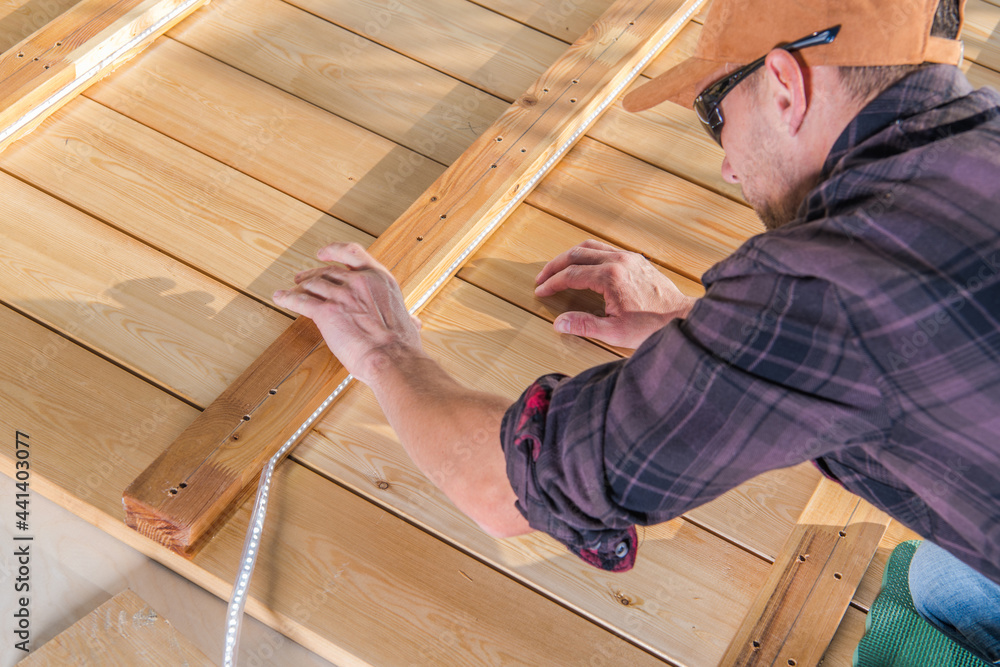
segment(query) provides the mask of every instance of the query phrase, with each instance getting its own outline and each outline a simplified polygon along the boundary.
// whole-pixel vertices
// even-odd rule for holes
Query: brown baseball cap
[[[841,28],[834,42],[801,50],[797,53],[807,65],[873,66],[930,63],[961,64],[963,42],[929,35],[939,0],[712,0],[694,55],[625,96],[622,106],[629,111],[642,111],[668,100],[691,109],[696,96],[715,81],[764,55],[778,46],[839,24]],[[962,20],[965,0],[959,0],[959,13]]]

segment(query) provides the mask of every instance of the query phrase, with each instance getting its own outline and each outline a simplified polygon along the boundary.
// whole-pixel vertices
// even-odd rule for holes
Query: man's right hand
[[[610,344],[635,349],[650,335],[673,319],[686,317],[697,298],[685,296],[673,283],[641,255],[616,248],[600,241],[588,240],[556,257],[545,266],[536,278],[536,297],[546,297],[566,289],[587,289],[601,294],[605,301],[605,316],[575,311],[563,313],[555,319],[554,326],[557,331],[601,340]]]

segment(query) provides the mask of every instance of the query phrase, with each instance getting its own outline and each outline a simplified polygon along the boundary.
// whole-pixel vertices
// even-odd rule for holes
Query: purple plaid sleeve
[[[768,470],[811,460],[826,474],[993,579],[1000,581],[1000,270],[1000,95],[986,88],[975,92],[955,67],[931,65],[911,74],[870,103],[847,127],[827,158],[820,184],[808,195],[795,222],[754,238],[703,276],[707,291],[686,320],[671,323],[644,342],[631,358],[593,368],[575,377],[541,377],[506,414],[501,438],[518,507],[533,527],[550,533],[587,561],[613,571],[630,568],[636,552],[634,525],[666,521]]]

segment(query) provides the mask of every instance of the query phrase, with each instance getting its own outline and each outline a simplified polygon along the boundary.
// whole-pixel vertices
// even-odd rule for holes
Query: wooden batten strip
[[[513,207],[527,195],[536,178],[548,170],[650,58],[668,43],[699,5],[701,0],[619,0],[428,189],[368,250],[397,277],[408,307],[415,307],[443,284],[441,275],[454,271]],[[297,321],[209,407],[167,450],[124,491],[127,524],[178,552],[191,555],[252,488],[265,463],[312,417],[347,373],[330,354],[314,325],[304,318]]]
[[[889,516],[829,480],[821,479],[783,548],[720,664],[747,666],[775,665],[805,667],[816,665],[832,639],[869,565],[890,522]]]
[[[101,0],[84,0],[0,56],[0,150],[29,132],[74,96],[149,45],[154,40],[208,0],[121,0],[112,4]]]

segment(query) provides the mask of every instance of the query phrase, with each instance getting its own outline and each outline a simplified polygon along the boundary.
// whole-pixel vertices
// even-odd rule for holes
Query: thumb
[[[573,311],[561,314],[554,321],[554,327],[557,332],[579,336],[604,340],[609,334],[613,334],[611,323],[608,318],[598,317],[589,313]]]

